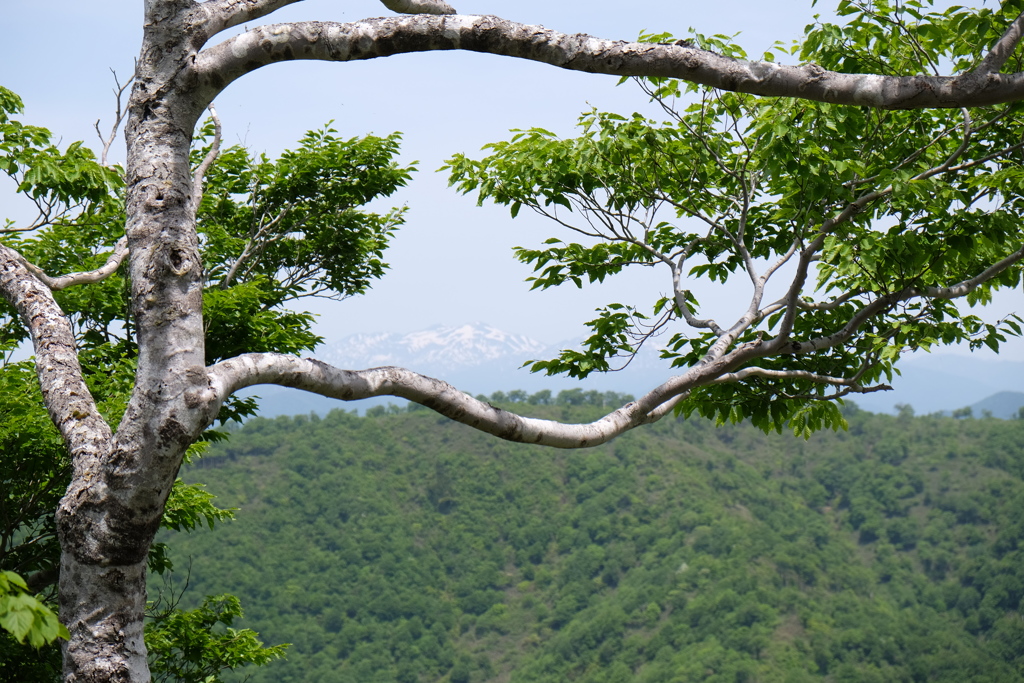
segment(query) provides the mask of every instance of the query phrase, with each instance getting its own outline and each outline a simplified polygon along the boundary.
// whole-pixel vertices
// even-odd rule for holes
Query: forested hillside
[[[292,642],[287,660],[253,672],[253,682],[647,682],[1000,682],[1024,680],[1024,421],[874,415],[847,407],[849,431],[817,434],[807,441],[787,435],[766,435],[745,424],[717,427],[703,420],[663,421],[593,450],[570,452],[500,442],[425,411],[375,411],[364,419],[339,410],[325,417],[254,420],[184,473],[185,479],[207,483],[222,505],[239,507],[238,519],[211,532],[168,538],[179,569],[192,557],[191,580],[183,602],[227,590],[240,596],[247,613],[241,625],[257,629],[268,643]],[[561,420],[593,419],[599,407],[552,404],[520,407]]]

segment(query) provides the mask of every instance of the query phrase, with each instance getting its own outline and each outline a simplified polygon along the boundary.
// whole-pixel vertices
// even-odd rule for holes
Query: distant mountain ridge
[[[441,326],[405,334],[387,332],[354,334],[339,341],[325,345],[316,356],[334,366],[352,369],[397,365],[424,372],[460,370],[498,362],[511,362],[521,364],[524,360],[543,355],[548,346],[529,337],[508,333],[482,322],[455,327]]]
[[[678,372],[658,356],[656,345],[647,345],[624,371],[593,375],[583,382],[563,377],[550,377],[530,372],[521,365],[529,360],[555,358],[561,349],[577,346],[578,340],[567,340],[553,346],[482,322],[453,326],[439,326],[409,333],[357,333],[321,346],[313,356],[337,367],[354,370],[393,365],[441,379],[472,395],[519,389],[531,392],[547,389],[555,392],[576,387],[586,390],[612,391],[640,395]],[[992,360],[979,357],[938,354],[917,354],[900,363],[901,373],[891,383],[895,390],[850,397],[860,408],[877,413],[896,413],[898,404],[910,404],[919,415],[971,407],[976,418],[988,411],[998,418],[1012,418],[1024,403],[1024,362]],[[328,412],[334,408],[361,408],[402,400],[382,398],[348,404],[291,389],[263,386],[248,391],[262,397],[260,415],[269,416]]]
[[[1012,419],[1017,417],[1024,404],[1024,392],[1003,391],[992,395],[970,406],[973,417],[982,417],[989,413],[992,417],[1004,419]]]

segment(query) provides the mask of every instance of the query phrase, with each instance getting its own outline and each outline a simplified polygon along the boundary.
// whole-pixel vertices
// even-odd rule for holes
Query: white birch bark
[[[683,44],[656,44],[606,40],[582,34],[569,35],[537,26],[525,25],[490,16],[415,16],[366,20],[351,23],[301,22],[257,27],[203,51],[196,66],[205,100],[211,101],[219,91],[244,74],[271,63],[300,59],[352,61],[412,52],[440,50],[465,50],[522,58],[572,70],[621,76],[650,76],[673,77],[726,90],[775,97],[791,97],[832,103],[885,108],[954,108],[982,106],[1020,100],[1024,95],[1024,73],[1002,74],[998,70],[1020,38],[1018,19],[975,71],[956,76],[891,76],[833,73],[813,64],[797,66],[738,60]]]
[[[382,367],[359,371],[342,370],[316,360],[276,354],[246,354],[211,366],[209,370],[211,383],[217,396],[223,400],[239,389],[258,384],[273,384],[301,389],[340,400],[349,401],[378,396],[394,396],[412,400],[454,420],[506,440],[562,448],[583,448],[599,445],[637,426],[654,422],[666,415],[691,388],[708,383],[708,378],[719,368],[708,365],[672,379],[639,399],[590,424],[564,424],[553,421],[522,417],[473,398],[445,382],[397,367]]]
[[[202,272],[196,233],[189,151],[192,132],[202,107],[196,105],[183,66],[195,55],[185,23],[193,4],[188,0],[148,0],[144,37],[131,99],[127,127],[127,226],[132,309],[136,324],[139,355],[135,390],[115,435],[103,434],[99,457],[92,458],[68,439],[74,462],[74,479],[57,517],[62,549],[60,588],[61,618],[73,635],[65,650],[66,681],[149,681],[142,631],[147,555],[184,452],[214,416],[205,370],[202,316]],[[71,411],[71,421],[76,423],[78,412]]]

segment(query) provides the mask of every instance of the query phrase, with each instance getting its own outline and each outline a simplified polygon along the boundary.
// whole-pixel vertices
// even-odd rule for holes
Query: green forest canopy
[[[186,480],[208,483],[223,505],[238,506],[237,521],[172,542],[177,557],[191,557],[190,596],[229,590],[243,598],[249,625],[272,643],[291,642],[288,659],[255,672],[252,680],[405,683],[489,681],[607,683],[685,681],[1001,682],[1024,679],[1024,548],[1024,421],[871,415],[849,406],[844,411],[851,430],[816,434],[809,440],[763,433],[746,424],[717,427],[705,420],[665,421],[593,450],[566,453],[496,441],[423,410],[378,410],[364,419],[349,413],[252,421],[186,471]],[[599,410],[572,397],[516,406],[553,419],[585,419]]]

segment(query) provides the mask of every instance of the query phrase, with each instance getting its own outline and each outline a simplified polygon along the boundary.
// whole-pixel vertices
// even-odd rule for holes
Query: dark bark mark
[[[187,258],[180,249],[172,249],[169,256],[169,261],[172,272],[180,275],[188,269],[183,269],[183,264],[187,264]]]
[[[169,419],[159,428],[159,435],[162,441],[158,446],[161,450],[165,449],[170,450],[177,450],[173,447],[187,448],[193,442],[193,435],[179,422],[173,419]]]
[[[135,565],[146,560],[151,542],[160,524],[159,506],[154,504],[143,510],[126,507],[113,498],[109,497],[99,500],[87,500],[76,506],[73,514],[62,514],[60,521],[62,544],[65,552],[70,552],[80,564],[106,564],[116,567]]]

